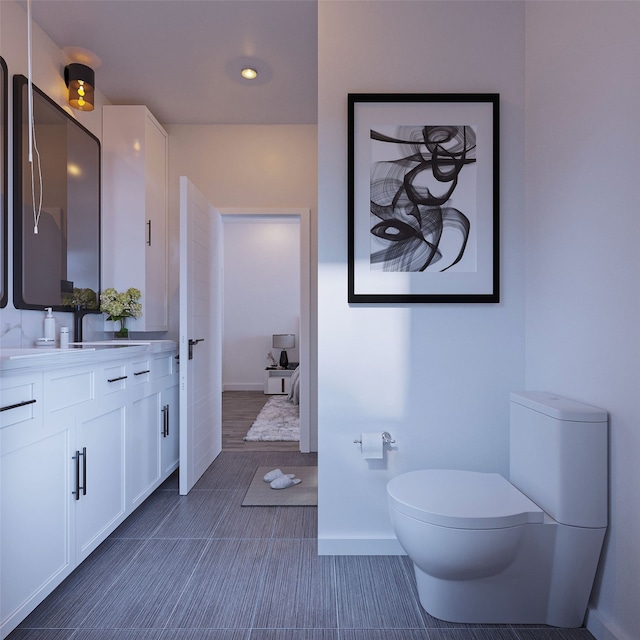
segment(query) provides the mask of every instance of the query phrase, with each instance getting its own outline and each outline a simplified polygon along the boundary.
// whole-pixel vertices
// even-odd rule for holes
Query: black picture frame
[[[499,299],[499,93],[396,94],[348,94],[348,303],[498,303]]]

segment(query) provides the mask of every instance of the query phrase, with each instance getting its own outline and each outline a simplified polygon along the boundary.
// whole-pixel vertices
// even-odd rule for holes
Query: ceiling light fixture
[[[241,75],[246,79],[252,80],[256,78],[258,74],[258,73],[255,69],[248,67],[241,69]]]
[[[94,98],[95,76],[94,70],[85,65],[78,63],[72,63],[65,67],[64,73],[65,83],[69,90],[69,103],[72,108],[83,111],[92,111],[94,108]]]

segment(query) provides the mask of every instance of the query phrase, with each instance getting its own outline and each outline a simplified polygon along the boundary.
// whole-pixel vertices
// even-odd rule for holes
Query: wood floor
[[[226,451],[299,451],[300,446],[299,442],[247,442],[243,439],[263,406],[271,396],[259,391],[225,391],[222,395],[222,448]]]

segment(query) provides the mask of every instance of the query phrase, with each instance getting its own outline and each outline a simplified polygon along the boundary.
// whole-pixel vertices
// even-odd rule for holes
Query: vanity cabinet
[[[178,467],[177,446],[167,446],[167,426],[173,442],[178,443],[179,426],[177,365],[174,350],[160,353],[141,353],[133,357],[121,357],[94,364],[50,368],[38,372],[1,374],[0,379],[1,410],[0,415],[0,558],[2,569],[0,573],[0,637],[4,638],[33,609]]]
[[[135,105],[104,105],[103,110],[103,219],[110,221],[102,229],[102,288],[113,287],[121,292],[133,287],[140,289],[143,313],[140,318],[127,320],[129,331],[168,331],[168,137],[166,132],[145,106]]]

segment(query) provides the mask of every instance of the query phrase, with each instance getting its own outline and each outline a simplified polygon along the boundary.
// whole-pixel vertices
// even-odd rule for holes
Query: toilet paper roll
[[[379,459],[383,458],[383,449],[384,445],[381,434],[380,432],[369,432],[361,434],[361,450],[363,458],[372,459]]]

